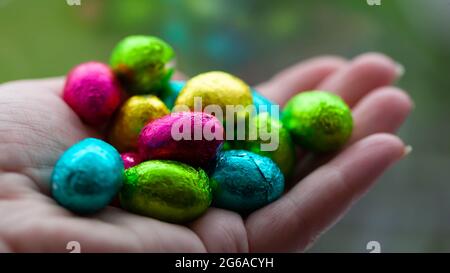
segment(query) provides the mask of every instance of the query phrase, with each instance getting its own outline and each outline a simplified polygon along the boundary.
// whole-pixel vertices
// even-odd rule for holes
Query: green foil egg
[[[304,148],[314,152],[327,152],[336,150],[342,147],[348,140],[352,134],[353,122],[351,111],[344,101],[338,96],[329,92],[315,91],[311,91],[298,94],[288,101],[283,111],[282,122],[292,135],[294,142]]]
[[[131,94],[157,94],[167,86],[170,78],[173,73],[173,68],[168,65],[175,55],[173,49],[165,42],[157,37],[147,36],[129,36],[118,43],[112,53],[110,61],[110,65],[112,69],[124,86],[126,91]]]
[[[187,222],[195,219],[205,212],[210,205],[212,200],[212,194],[208,176],[202,169],[196,169],[188,165],[174,161],[162,160],[152,160],[140,164],[125,171],[125,178],[123,187],[120,193],[120,200],[122,208],[134,213],[151,217],[168,222],[179,223]]]
[[[236,141],[228,141],[224,146],[224,150],[239,149],[250,151],[257,154],[271,158],[278,166],[287,178],[291,175],[296,161],[296,157],[295,146],[289,132],[279,120],[272,118],[268,112],[263,112],[251,120],[255,130],[253,133],[253,137],[247,132],[246,140]]]

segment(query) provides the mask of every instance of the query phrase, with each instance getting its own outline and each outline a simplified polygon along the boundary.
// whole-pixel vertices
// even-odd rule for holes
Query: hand
[[[314,158],[311,170],[300,183],[292,183],[289,191],[277,201],[251,214],[245,219],[233,212],[211,207],[202,217],[186,226],[171,224],[129,213],[118,208],[110,207],[95,215],[88,217],[77,216],[59,206],[49,195],[49,181],[53,166],[59,157],[69,146],[86,137],[101,137],[101,133],[84,125],[60,97],[64,79],[33,80],[8,83],[0,86],[0,216],[0,252],[67,252],[66,246],[69,241],[79,241],[82,252],[106,251],[121,252],[193,252],[302,251],[343,214],[373,183],[390,165],[404,156],[405,147],[401,140],[392,135],[406,118],[413,104],[404,91],[390,86],[399,74],[399,69],[393,61],[379,54],[367,54],[350,61],[332,57],[323,57],[307,61],[285,70],[256,89],[281,105],[298,92],[314,89],[328,90],[339,94],[353,109],[355,128],[351,143],[344,149],[324,164],[317,167],[317,162],[324,162],[321,158]]]

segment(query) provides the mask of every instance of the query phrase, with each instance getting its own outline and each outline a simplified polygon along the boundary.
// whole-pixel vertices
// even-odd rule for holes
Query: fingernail
[[[403,156],[404,159],[406,157],[413,151],[413,147],[409,145],[407,145],[406,147],[405,145]]]
[[[398,63],[395,64],[395,69],[396,77],[397,79],[403,77],[405,73],[405,68],[402,64]]]

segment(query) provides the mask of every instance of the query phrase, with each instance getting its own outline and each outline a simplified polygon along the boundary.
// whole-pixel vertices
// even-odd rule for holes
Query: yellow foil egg
[[[253,104],[251,89],[244,81],[234,76],[224,72],[214,71],[197,75],[188,81],[187,81],[177,98],[175,104],[176,107],[182,106],[186,106],[191,110],[199,110],[197,111],[208,110],[204,107],[211,105],[215,105],[219,106],[223,112],[223,117],[226,118],[226,105],[236,106],[239,105],[246,107]],[[196,97],[201,99],[201,108],[199,109],[194,100]],[[219,118],[222,118],[217,113],[213,113]]]
[[[110,129],[109,136],[109,142],[121,152],[126,151],[136,150],[138,137],[141,130],[146,124],[170,113],[169,109],[166,106],[158,97],[151,95],[137,95],[129,98],[123,105],[117,115]]]

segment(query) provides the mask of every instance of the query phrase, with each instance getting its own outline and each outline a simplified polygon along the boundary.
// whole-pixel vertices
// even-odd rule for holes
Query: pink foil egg
[[[121,156],[122,160],[124,164],[125,169],[127,169],[135,166],[141,163],[142,161],[138,153],[130,152],[126,152],[128,153],[122,153]]]
[[[68,105],[72,108],[83,121],[90,125],[100,125],[106,122],[112,115],[120,103],[121,97],[121,88],[113,73],[107,65],[97,62],[87,62],[77,66],[70,71],[67,77],[63,93],[63,98]]]
[[[224,130],[221,122],[215,117],[209,114],[200,112],[180,112],[167,115],[148,124],[141,131],[138,142],[138,147],[141,158],[145,160],[158,159],[165,159],[183,162],[193,166],[208,168],[215,159],[218,152],[220,152],[223,142],[223,138]]]

